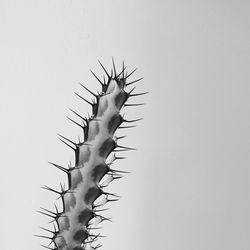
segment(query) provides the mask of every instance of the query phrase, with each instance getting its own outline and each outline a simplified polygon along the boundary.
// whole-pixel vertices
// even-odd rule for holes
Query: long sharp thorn
[[[75,111],[71,109],[68,109],[83,120],[86,118],[83,117]]]
[[[54,205],[56,210],[56,214],[60,213],[58,211],[58,209],[55,203]]]
[[[113,196],[118,198],[122,198],[121,197],[115,194],[107,192],[103,192],[103,194]]]
[[[117,149],[113,150],[113,152],[124,152],[129,150],[126,149]]]
[[[99,63],[102,68],[105,72],[109,79],[111,78],[111,77],[103,65],[100,61],[99,59],[98,61]]]
[[[90,237],[105,237],[107,236],[103,236],[99,234],[97,235],[89,234]]]
[[[98,81],[98,82],[103,86],[106,84],[102,82],[92,70],[90,70],[93,75]]]
[[[51,191],[53,192],[61,195],[61,192],[58,191],[47,186],[43,186],[45,187],[40,187],[46,190]]]
[[[64,136],[60,135],[62,134],[57,134],[57,135],[67,141],[76,146],[77,146],[77,144]]]
[[[123,122],[125,122],[130,123],[139,121],[143,119],[144,118],[138,118],[140,119],[127,120],[123,120]]]
[[[124,104],[124,107],[134,106],[138,106],[145,105],[145,103],[137,103],[135,104]]]
[[[49,224],[57,222],[56,221],[55,217],[52,221],[48,222]]]
[[[52,250],[56,250],[56,248],[53,248],[40,244],[40,246],[44,247],[44,248]]]
[[[95,250],[103,246],[102,244],[98,244],[98,245],[94,247]]]
[[[100,212],[105,211],[110,209],[111,208],[107,208],[103,209],[96,209],[93,211],[97,212]]]
[[[125,138],[127,136],[125,135],[123,136],[116,136],[115,139],[119,140]]]
[[[129,97],[138,96],[148,94],[150,92],[145,92],[141,93],[133,94],[129,95]]]
[[[83,120],[85,123],[86,124],[90,123],[89,122],[88,118],[84,117],[86,118],[83,118]]]
[[[137,150],[134,148],[132,148],[119,145],[116,145],[116,147],[128,150]]]
[[[107,199],[107,202],[114,202],[119,201],[119,199]]]
[[[59,213],[55,213],[49,210],[42,207],[41,208],[41,209],[52,214],[57,215]]]
[[[128,97],[132,95],[131,94],[135,89],[137,87],[133,87],[127,94]]]
[[[39,227],[42,229],[46,231],[54,234],[55,232],[42,227]]]
[[[106,84],[106,80],[104,74],[103,76],[103,82],[105,86]]]
[[[67,115],[67,119],[68,119],[75,124],[83,129],[84,127],[84,126],[78,123],[69,117]]]
[[[98,236],[97,236],[92,239],[88,241],[83,242],[86,244],[91,244],[96,241]]]
[[[76,149],[64,141],[60,138],[58,139],[61,141],[66,145],[75,151]]]
[[[66,173],[69,173],[69,170],[63,167],[51,162],[47,162],[50,164],[54,166],[60,170],[61,170]]]
[[[97,228],[92,227],[87,229],[90,230],[96,230],[103,229],[103,227],[95,227]]]
[[[39,235],[35,235],[33,236],[43,238],[50,239],[51,241],[52,238],[47,236]]]
[[[108,236],[102,235],[98,235],[98,237],[102,238],[106,238]]]
[[[128,67],[125,67],[117,76],[118,79],[121,75],[122,73],[122,79],[124,79],[124,70]]]
[[[123,65],[122,68],[123,66],[122,75],[123,80],[124,78],[124,74],[126,67],[124,67],[124,59],[123,61]]]
[[[112,222],[111,218],[107,218],[100,215],[98,215],[101,219],[103,221],[107,220],[108,221]]]
[[[57,232],[56,227],[54,223],[53,224],[54,232],[57,233],[58,231]]]
[[[131,173],[131,172],[119,170],[114,169],[110,169],[111,172],[124,173],[129,174],[127,173]]]
[[[139,81],[143,79],[145,77],[142,77],[138,79],[126,84],[126,86],[128,86]]]
[[[62,183],[60,183],[61,193],[63,194],[65,191],[64,187],[63,187]]]
[[[114,160],[125,159],[127,158],[125,157],[123,157],[114,155]]]
[[[114,58],[112,56],[112,62],[115,76],[116,79],[117,77],[116,68],[115,67]]]
[[[97,97],[97,95],[95,94],[82,84],[80,83],[79,83],[82,87],[90,93],[95,97]]]
[[[113,177],[118,177],[122,178],[123,176],[123,175],[115,173],[115,171],[113,171],[109,170],[111,171],[106,174]]]
[[[129,77],[138,69],[136,67],[132,72],[127,75],[126,76],[125,78],[127,79]],[[126,85],[127,85],[127,84],[126,83]]]
[[[45,215],[54,219],[55,219],[55,217],[51,215],[41,211],[36,211],[39,213]]]
[[[119,129],[127,128],[131,128],[136,127],[136,125],[133,125],[129,126],[121,126],[117,128]]]
[[[74,92],[77,96],[92,106],[93,106],[93,103],[90,102],[77,93],[75,92]]]
[[[121,73],[122,75],[122,79],[124,79],[124,72],[126,68],[124,65],[124,60],[122,66],[122,70],[117,76],[117,78],[120,77]]]
[[[122,176],[115,176],[117,177],[113,176],[113,178],[114,180],[122,178]]]

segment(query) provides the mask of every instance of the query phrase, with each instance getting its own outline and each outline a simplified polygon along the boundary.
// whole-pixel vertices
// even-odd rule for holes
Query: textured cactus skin
[[[56,213],[45,209],[41,213],[45,214],[53,218],[56,225],[53,231],[46,230],[54,235],[51,237],[43,236],[46,238],[50,238],[55,246],[44,246],[49,249],[64,250],[91,250],[99,248],[101,245],[95,242],[101,236],[93,231],[93,225],[104,220],[110,220],[100,215],[103,205],[108,202],[117,200],[117,195],[104,192],[104,188],[110,182],[121,177],[122,171],[113,170],[110,166],[112,162],[123,157],[116,156],[116,151],[134,150],[131,148],[120,146],[119,141],[122,137],[118,137],[114,134],[118,128],[126,128],[126,125],[122,127],[121,125],[130,122],[134,122],[140,119],[128,121],[123,118],[120,113],[121,109],[125,106],[136,106],[142,104],[126,104],[127,100],[134,96],[141,95],[147,93],[132,94],[134,87],[128,92],[125,91],[126,87],[142,79],[138,79],[129,83],[127,81],[134,71],[129,74],[125,71],[124,62],[121,72],[117,74],[113,59],[113,68],[110,75],[99,61],[107,76],[103,82],[98,79],[96,75],[92,72],[96,79],[101,83],[102,91],[100,94],[94,94],[84,86],[82,86],[95,96],[95,103],[90,103],[92,107],[93,113],[90,118],[84,118],[72,111],[77,115],[83,119],[84,126],[78,125],[82,127],[84,132],[84,142],[76,143],[60,135],[60,139],[74,150],[75,154],[75,162],[74,166],[66,169],[53,163],[52,164],[67,174],[68,178],[68,189],[61,188],[60,192],[46,186],[44,188],[59,194],[62,199],[63,209],[60,213],[56,207]],[[79,97],[88,102],[87,100],[77,94]],[[106,178],[103,183],[104,176]]]

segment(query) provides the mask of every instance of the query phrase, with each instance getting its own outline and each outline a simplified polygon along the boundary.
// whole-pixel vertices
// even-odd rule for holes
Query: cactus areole
[[[96,225],[105,220],[111,220],[100,214],[106,209],[102,207],[107,203],[118,200],[118,196],[113,193],[106,193],[105,189],[111,181],[121,178],[124,171],[112,169],[111,164],[116,160],[124,158],[118,152],[134,149],[120,145],[120,141],[124,136],[119,137],[115,135],[116,129],[134,127],[133,123],[141,119],[130,120],[126,120],[120,113],[121,108],[128,106],[134,106],[143,105],[140,103],[128,103],[126,102],[134,97],[148,93],[133,93],[135,87],[126,92],[127,87],[141,80],[142,78],[129,82],[128,79],[135,71],[127,73],[123,62],[122,71],[117,74],[113,58],[113,66],[110,75],[100,61],[99,62],[106,75],[102,81],[91,71],[94,76],[101,85],[102,89],[101,93],[96,94],[82,85],[82,87],[93,95],[96,100],[92,103],[76,93],[80,98],[89,103],[92,107],[92,114],[90,118],[85,118],[76,112],[71,110],[76,115],[81,118],[83,125],[69,118],[73,122],[78,125],[83,129],[84,137],[84,141],[76,143],[59,134],[59,139],[75,151],[75,164],[67,169],[54,163],[51,164],[66,173],[68,178],[68,189],[61,187],[60,192],[47,186],[42,187],[48,190],[54,192],[60,196],[62,201],[62,211],[59,211],[55,205],[55,212],[42,208],[41,213],[53,218],[54,226],[54,231],[42,228],[53,235],[51,236],[36,235],[51,240],[50,245],[44,247],[48,249],[59,250],[93,250],[101,247],[99,240],[103,236],[96,232]]]

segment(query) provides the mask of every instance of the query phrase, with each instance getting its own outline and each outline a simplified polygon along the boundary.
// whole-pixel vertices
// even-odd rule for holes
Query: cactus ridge
[[[58,133],[58,137],[62,142],[73,150],[75,154],[75,164],[66,168],[51,162],[48,163],[67,174],[68,180],[68,189],[61,184],[60,190],[56,190],[47,186],[41,187],[56,194],[62,201],[62,211],[59,212],[55,204],[55,211],[53,211],[43,208],[38,212],[51,218],[54,230],[42,229],[53,235],[49,237],[41,235],[35,235],[43,238],[50,239],[49,246],[41,245],[45,248],[55,250],[92,250],[100,248],[101,244],[95,243],[103,236],[94,231],[101,228],[95,226],[103,221],[111,221],[111,218],[107,218],[99,214],[107,209],[103,207],[105,204],[119,200],[119,196],[113,193],[104,192],[104,188],[108,186],[110,182],[122,178],[123,174],[128,172],[111,168],[114,161],[126,158],[118,155],[116,153],[135,149],[117,143],[126,136],[115,136],[116,129],[129,128],[135,127],[135,125],[127,125],[141,120],[141,118],[132,120],[124,119],[120,112],[123,107],[137,106],[143,104],[139,103],[127,103],[128,99],[141,95],[147,94],[148,92],[133,94],[135,87],[128,92],[125,91],[126,87],[143,79],[144,78],[140,78],[131,82],[127,83],[128,78],[136,71],[136,69],[129,73],[125,72],[126,68],[123,61],[121,73],[117,73],[113,57],[112,60],[113,67],[110,74],[99,60],[99,63],[107,76],[101,81],[93,71],[91,72],[101,85],[102,89],[101,93],[94,93],[82,84],[79,84],[94,97],[94,101],[89,101],[77,93],[75,94],[92,107],[92,115],[87,118],[82,116],[70,108],[72,112],[82,120],[81,124],[68,117],[68,119],[83,129],[84,140],[77,143]]]

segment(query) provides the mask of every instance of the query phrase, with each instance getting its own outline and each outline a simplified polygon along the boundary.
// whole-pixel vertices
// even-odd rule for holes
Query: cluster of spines
[[[86,146],[93,146],[89,142],[89,124],[93,121],[100,121],[100,117],[97,117],[100,103],[99,102],[101,97],[110,94],[107,93],[111,81],[115,81],[118,86],[122,89],[144,79],[142,78],[126,83],[126,81],[136,70],[136,69],[129,73],[125,72],[126,68],[123,63],[121,72],[117,74],[114,61],[112,58],[113,68],[110,75],[100,61],[98,61],[107,76],[107,80],[104,75],[102,82],[93,71],[90,71],[102,86],[102,92],[97,94],[94,93],[82,84],[80,85],[95,97],[95,101],[91,102],[76,93],[75,94],[87,103],[91,105],[92,109],[92,116],[87,118],[82,116],[72,109],[69,109],[82,120],[81,124],[68,117],[70,121],[82,128],[84,136],[84,141],[76,143],[62,135],[58,135],[60,140],[75,151],[75,167],[69,165],[68,169],[54,163],[50,162],[53,166],[66,173],[68,178],[68,190],[61,183],[61,190],[59,191],[47,186],[42,187],[55,193],[62,199],[63,209],[60,213],[55,204],[55,212],[44,208],[39,212],[52,218],[54,230],[42,229],[52,234],[52,236],[37,235],[37,236],[52,240],[48,246],[40,245],[48,249],[55,250],[92,250],[97,249],[102,246],[100,244],[94,245],[98,238],[103,237],[102,235],[92,233],[93,230],[101,229],[93,226],[105,220],[110,221],[111,219],[98,214],[108,209],[102,208],[102,206],[109,202],[117,201],[120,197],[115,194],[106,192],[103,190],[114,180],[122,178],[123,174],[128,172],[120,170],[112,169],[111,166],[115,160],[126,158],[115,154],[115,153],[130,150],[134,150],[134,148],[127,147],[119,145],[117,142],[126,136],[119,136],[114,135],[116,129],[119,129],[135,127],[135,125],[120,126],[124,123],[132,123],[141,120],[141,118],[132,120],[125,119],[119,113],[113,116],[109,126],[109,130],[113,136],[113,139],[108,138],[99,149],[105,161],[97,166],[91,171],[97,185],[89,188],[88,192],[85,197],[85,202],[89,204],[78,217],[84,227],[77,231],[74,236],[74,240],[80,240],[79,245],[73,248],[63,245],[58,244],[59,240],[61,231],[59,219],[66,218],[65,196],[75,192],[72,189],[72,171],[83,168],[79,162],[80,148]],[[135,87],[128,92],[123,91],[117,98],[116,107],[119,111],[123,107],[136,106],[143,105],[143,103],[126,103],[129,98],[149,93],[147,92],[133,94]],[[107,162],[108,157],[112,159]],[[112,158],[109,153],[113,153]]]

